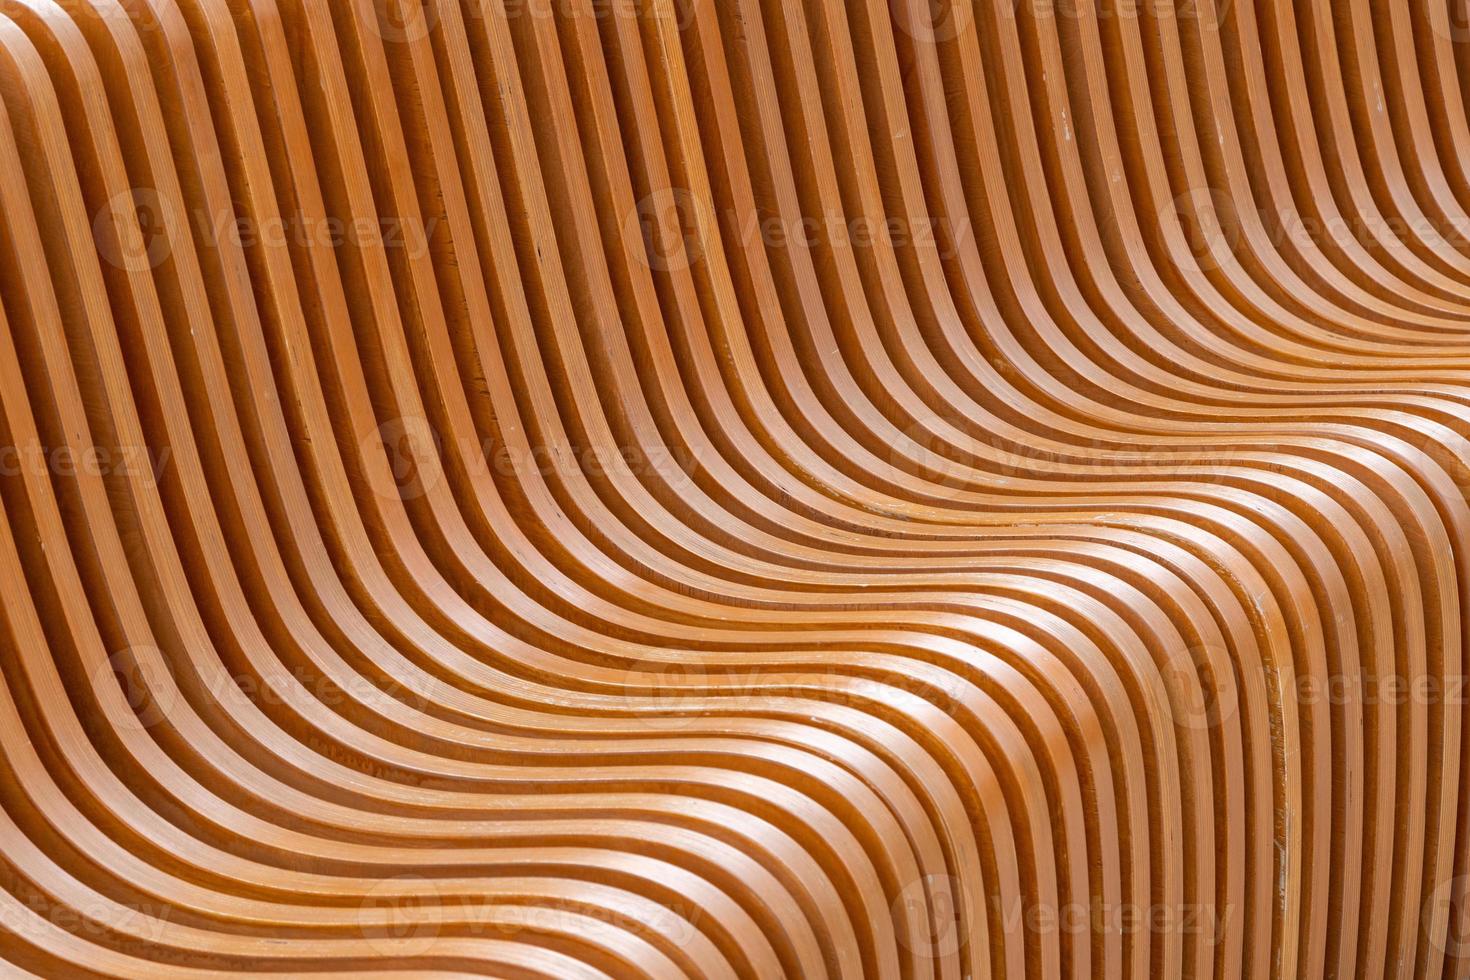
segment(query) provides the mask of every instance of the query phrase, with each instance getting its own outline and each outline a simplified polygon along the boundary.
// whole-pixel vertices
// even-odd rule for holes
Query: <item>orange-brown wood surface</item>
[[[0,976],[167,978],[262,972],[290,977],[1427,978],[1470,976],[1470,721],[1465,715],[1470,529],[1470,11],[1453,0],[0,0]]]

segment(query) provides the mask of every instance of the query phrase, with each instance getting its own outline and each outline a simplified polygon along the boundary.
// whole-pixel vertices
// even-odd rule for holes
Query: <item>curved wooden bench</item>
[[[1470,547],[1470,23],[1453,3],[1303,0],[0,0],[0,958],[5,976],[874,977],[1452,977],[1470,970],[1470,727],[1463,716]]]

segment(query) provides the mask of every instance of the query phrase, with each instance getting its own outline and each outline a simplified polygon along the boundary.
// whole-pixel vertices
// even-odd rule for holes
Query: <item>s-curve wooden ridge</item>
[[[1470,975],[1470,731],[1465,715],[1470,537],[1470,13],[1459,0],[0,0],[0,976],[75,977],[936,978],[1458,978]]]

